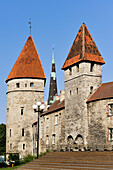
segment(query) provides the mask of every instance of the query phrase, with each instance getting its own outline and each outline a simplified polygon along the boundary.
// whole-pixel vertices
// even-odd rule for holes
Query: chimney
[[[55,95],[55,101],[58,100],[59,100],[59,96],[57,95]]]
[[[45,108],[44,111],[48,110],[47,109],[47,101],[48,100],[44,101]]]
[[[60,92],[60,102],[62,102],[65,98],[65,92],[66,91],[62,90]]]

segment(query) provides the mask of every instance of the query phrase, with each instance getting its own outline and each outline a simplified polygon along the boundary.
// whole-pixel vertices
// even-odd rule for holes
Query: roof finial
[[[29,18],[30,21],[27,23],[30,24],[30,34],[31,36],[31,18]]]
[[[54,45],[53,43],[53,48],[52,59],[52,63],[55,63],[54,58]]]

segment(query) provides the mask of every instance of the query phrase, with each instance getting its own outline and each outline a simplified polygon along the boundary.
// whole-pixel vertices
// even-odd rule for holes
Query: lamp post
[[[34,110],[34,112],[37,112],[38,114],[38,122],[37,135],[37,160],[39,156],[39,125],[40,113],[43,112],[44,108],[45,108],[44,104],[41,104],[41,102],[37,102],[37,104],[32,106]]]

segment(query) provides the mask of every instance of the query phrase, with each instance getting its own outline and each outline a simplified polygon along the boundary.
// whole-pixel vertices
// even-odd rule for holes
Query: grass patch
[[[7,170],[18,169],[16,168],[23,166],[21,165],[18,166],[6,168],[0,168],[0,170]]]

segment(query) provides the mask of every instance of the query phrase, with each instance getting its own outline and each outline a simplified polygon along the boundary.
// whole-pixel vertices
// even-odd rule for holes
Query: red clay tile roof
[[[89,61],[97,62],[102,64],[106,63],[105,62],[102,57],[92,37],[89,31],[88,30],[87,26],[83,23],[79,30],[77,35],[70,50],[65,62],[62,68],[63,69],[65,69],[70,66],[84,60]]]
[[[110,83],[103,83],[96,91],[87,101],[87,103],[90,102],[98,100],[106,99],[113,98],[113,82],[108,82]]]
[[[33,40],[32,36],[29,36],[26,43],[19,56],[10,73],[7,79],[6,78],[6,83],[9,80],[17,78],[39,78],[44,79],[46,78],[45,75],[41,62]]]
[[[53,104],[51,104],[48,110],[42,113],[44,114],[40,115],[42,116],[46,114],[48,114],[54,112],[58,110],[62,110],[61,109],[65,108],[65,101],[64,99],[61,103],[60,100],[56,100]]]

